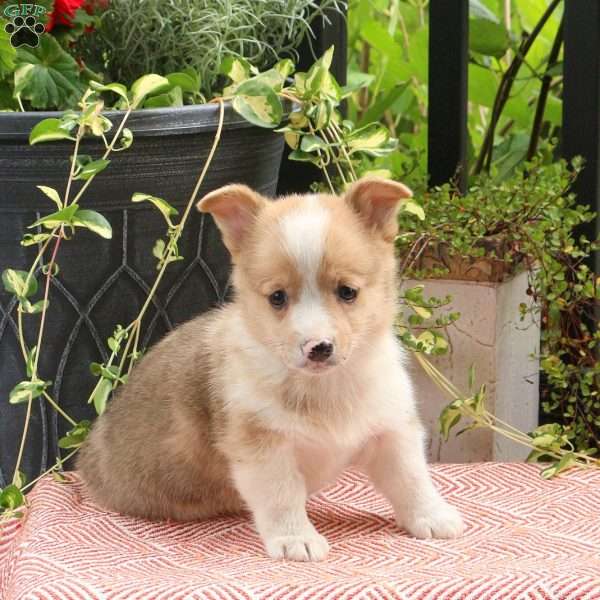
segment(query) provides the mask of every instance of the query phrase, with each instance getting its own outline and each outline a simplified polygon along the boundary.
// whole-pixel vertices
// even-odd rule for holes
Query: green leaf
[[[183,102],[182,87],[177,86],[163,93],[149,97],[144,101],[144,108],[180,107],[183,106]]]
[[[230,55],[230,56],[225,57],[220,66],[219,72],[230,78],[234,83],[239,83],[246,80],[250,77],[251,67],[250,63],[243,58]]]
[[[291,59],[287,58],[282,60],[281,60],[275,64],[273,68],[278,71],[284,80],[292,74],[296,66]]]
[[[283,110],[280,98],[269,86],[262,82],[251,79],[240,84],[235,91],[235,95],[232,102],[234,110],[251,123],[264,128],[273,128],[278,126],[281,121],[283,114]]]
[[[153,248],[152,253],[158,260],[162,259],[164,254],[165,248],[165,244],[164,240],[160,239],[157,239]]]
[[[355,130],[348,134],[346,138],[347,146],[351,154],[355,152],[361,152],[373,156],[380,156],[384,153],[391,151],[390,146],[391,139],[388,131],[385,127],[378,123],[373,123]]]
[[[573,453],[569,452],[564,455],[559,461],[552,465],[546,468],[541,471],[541,476],[545,479],[549,479],[568,469],[573,467],[577,465],[577,459]]]
[[[102,415],[105,410],[108,399],[112,390],[112,382],[104,378],[100,380],[100,381],[93,394],[92,399],[95,409],[98,415]]]
[[[312,107],[307,112],[307,114],[311,119],[314,129],[318,131],[328,126],[330,123],[334,113],[335,102],[328,98],[325,98]]]
[[[80,207],[76,204],[72,204],[67,207],[37,220],[31,225],[27,227],[30,229],[41,225],[46,228],[51,229],[61,225],[68,225],[72,223],[73,217]]]
[[[26,363],[26,370],[27,376],[31,378],[33,374],[33,370],[37,353],[37,345],[28,350],[27,354]]]
[[[29,246],[33,245],[38,244],[45,241],[52,236],[48,233],[40,233],[38,234],[24,234],[21,244],[23,246]]]
[[[25,499],[23,494],[16,485],[10,484],[1,491],[0,496],[0,507],[9,510],[13,510],[21,506],[25,503]]]
[[[289,130],[284,133],[284,137],[285,141],[289,147],[293,150],[297,149],[299,145],[301,137],[298,133]]]
[[[424,209],[420,205],[413,201],[409,201],[404,202],[401,206],[401,210],[408,213],[416,215],[421,221],[425,220],[425,214]]]
[[[90,369],[91,373],[95,376],[100,376],[112,382],[115,381],[119,381],[119,368],[116,366],[106,366],[103,364],[92,362],[90,365]]]
[[[54,118],[48,118],[41,121],[35,125],[30,133],[29,140],[30,145],[33,145],[42,142],[59,140],[64,139],[74,140],[75,138],[70,135],[69,132],[61,127],[62,124],[60,119]]]
[[[319,166],[321,159],[317,155],[300,150],[296,149],[288,155],[288,159],[301,162],[310,162],[318,166]]]
[[[94,161],[89,162],[83,165],[81,169],[78,173],[75,179],[87,180],[94,176],[98,173],[102,171],[110,164],[110,160],[106,159],[99,159]]]
[[[169,88],[170,86],[169,80],[164,77],[154,74],[149,74],[141,77],[135,81],[131,87],[132,97],[132,105],[135,107],[139,106],[147,96],[159,93]]]
[[[49,385],[49,382],[45,382],[40,380],[36,380],[32,381],[23,381],[16,385],[11,391],[9,395],[9,402],[12,404],[17,404],[29,401],[30,397],[32,399],[39,397]]]
[[[60,210],[62,207],[62,202],[58,193],[56,189],[47,186],[39,185],[35,187],[39,189],[55,203]]]
[[[460,421],[461,417],[461,411],[458,409],[453,407],[453,404],[450,404],[443,410],[439,417],[440,431],[442,435],[444,440],[447,441],[449,437],[450,430]]]
[[[128,149],[133,143],[133,135],[130,129],[124,128],[121,133],[121,137],[120,142],[121,146],[118,150]]]
[[[84,227],[92,231],[105,239],[112,239],[112,227],[105,217],[96,211],[85,209],[80,209],[75,214],[71,223],[75,226]]]
[[[100,137],[112,128],[112,123],[108,118],[101,114],[104,106],[103,101],[99,100],[92,103],[84,110],[79,119],[79,123],[90,131],[94,135]]]
[[[550,77],[555,77],[562,76],[563,72],[563,61],[560,61],[554,64],[545,71],[544,75]]]
[[[307,74],[304,84],[307,93],[309,92],[313,95],[319,97],[327,97],[339,102],[342,96],[341,88],[329,71],[334,53],[334,48],[332,45],[323,55],[323,56],[312,65]]]
[[[0,19],[0,79],[5,77],[14,71],[16,64],[15,60],[16,58],[16,50],[10,42],[11,35],[6,32],[5,28],[7,21],[3,19]]]
[[[285,79],[281,72],[274,68],[272,68],[254,77],[250,81],[258,82],[264,84],[268,87],[273,91],[279,93],[282,89],[285,83]],[[237,89],[237,87],[235,87],[234,94]]]
[[[124,100],[127,105],[129,105],[129,100],[126,86],[118,83],[110,83],[104,85],[92,80],[89,84],[92,89],[98,92],[112,92],[118,95]]]
[[[374,103],[370,105],[360,120],[359,125],[365,125],[369,123],[379,121],[387,110],[402,96],[409,86],[410,81],[393,87],[386,92],[380,95]]]
[[[73,57],[64,50],[52,35],[43,35],[37,48],[31,49],[26,49],[22,46],[17,49],[17,67],[15,71],[15,95],[19,95],[30,102],[33,107],[37,109],[62,108],[72,103],[73,98],[81,93],[83,87],[79,78],[79,66]]]
[[[347,84],[341,88],[342,96],[344,98],[361,89],[370,85],[375,79],[375,75],[369,73],[365,73],[361,71],[349,71],[347,75]]]
[[[178,211],[164,199],[147,194],[141,193],[134,193],[131,200],[136,203],[147,201],[152,203],[162,214],[169,225],[172,225],[170,217],[178,214]]]
[[[59,447],[65,449],[80,447],[82,445],[90,431],[91,423],[89,420],[82,420],[63,437],[58,442]]]
[[[17,470],[13,478],[13,484],[18,487],[17,488],[21,489],[25,484],[27,479],[25,474],[21,471]]]
[[[551,434],[543,434],[532,439],[532,444],[537,447],[546,448],[552,445],[556,441],[556,437]]]
[[[300,147],[302,151],[307,152],[313,152],[318,149],[327,149],[328,146],[324,140],[318,136],[310,134],[302,136]]]
[[[7,269],[2,274],[2,281],[6,291],[15,295],[20,298],[26,298],[33,295],[37,292],[38,286],[37,281],[33,275],[27,281],[28,272],[19,270]]]
[[[424,319],[429,319],[432,315],[432,311],[429,309],[422,306],[415,305],[411,305],[412,310],[418,315]],[[421,335],[429,334],[432,336],[434,335],[430,332],[428,331]]]
[[[100,376],[102,372],[103,365],[99,363],[93,361],[90,365],[90,371],[92,375],[96,376]]]
[[[547,456],[546,452],[538,450],[532,450],[526,458],[525,461],[528,463],[534,463],[538,462],[539,459],[544,456]]]
[[[66,131],[72,131],[79,123],[81,114],[71,110],[69,110],[64,112],[60,118],[60,128]]]
[[[476,18],[469,21],[469,50],[489,56],[500,58],[505,54],[509,46],[510,39],[507,29],[501,24],[485,19]]]
[[[165,75],[172,87],[179,87],[183,92],[194,93],[199,92],[200,86],[200,78],[198,73],[192,68],[189,68],[182,72],[175,72]]]
[[[44,300],[43,299],[32,304],[28,299],[23,299],[21,304],[23,311],[28,314],[37,314],[42,312],[48,304],[48,301]]]
[[[488,8],[481,0],[469,0],[469,14],[470,18],[475,18],[488,20],[498,24],[499,20],[493,11]]]

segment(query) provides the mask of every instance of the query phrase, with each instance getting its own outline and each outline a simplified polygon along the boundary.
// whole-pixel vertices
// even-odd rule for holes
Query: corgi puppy
[[[326,558],[329,544],[308,519],[305,506],[308,497],[333,481],[350,464],[364,471],[393,505],[398,525],[417,538],[454,538],[464,530],[459,513],[440,496],[429,477],[424,450],[424,435],[401,350],[393,331],[397,292],[393,241],[397,232],[396,206],[412,194],[403,184],[367,177],[353,184],[343,196],[322,194],[292,195],[272,202],[244,185],[228,185],[204,196],[196,208],[213,216],[232,255],[235,298],[231,303],[177,327],[143,357],[103,415],[97,419],[76,464],[94,499],[108,509],[151,519],[193,520],[249,510],[270,557],[313,562]]]

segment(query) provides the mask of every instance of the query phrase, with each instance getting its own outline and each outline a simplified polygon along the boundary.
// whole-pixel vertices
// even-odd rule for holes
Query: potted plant
[[[577,314],[589,314],[597,300],[597,281],[582,260],[598,245],[577,236],[577,228],[594,217],[587,208],[576,205],[569,189],[581,166],[576,162],[570,171],[563,162],[546,165],[538,161],[521,165],[514,175],[502,181],[486,175],[478,177],[464,196],[450,184],[425,192],[420,196],[427,219],[416,223],[403,216],[398,246],[405,279],[403,302],[411,308],[407,321],[414,330],[401,329],[402,337],[411,347],[434,355],[431,362],[457,390],[473,390],[475,382],[485,383],[486,402],[495,419],[525,433],[538,430],[540,368],[545,380],[543,405],[566,423],[562,445],[586,449],[597,445],[593,385],[599,369],[593,350],[597,337]],[[519,460],[527,457],[532,447],[505,435],[498,428],[480,427],[472,434],[452,438],[445,444],[453,419],[460,420],[459,411],[451,412],[452,420],[444,419],[441,432],[437,426],[438,418],[448,399],[440,394],[430,373],[417,369],[415,375],[425,417],[431,424],[433,458],[444,461]],[[441,328],[447,328],[447,339],[440,333]]]

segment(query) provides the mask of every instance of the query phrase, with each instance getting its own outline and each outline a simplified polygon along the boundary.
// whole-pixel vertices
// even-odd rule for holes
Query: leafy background
[[[375,168],[389,169],[397,177],[415,183],[424,181],[426,173],[428,47],[428,2],[424,0],[350,0],[348,24],[349,42],[349,83],[367,82],[368,90],[355,93],[349,106],[349,116],[360,124],[374,120],[382,120],[399,140],[400,153],[375,161]],[[472,165],[480,149],[500,82],[523,36],[532,30],[548,6],[547,0],[470,0],[468,94],[469,161]],[[499,179],[509,176],[526,155],[542,77],[547,74],[548,58],[562,18],[562,6],[558,6],[540,33],[516,75],[514,85],[498,126],[494,142],[493,163],[495,174]],[[556,133],[561,121],[561,92],[562,70],[561,55],[551,71],[552,81],[544,115],[541,150],[549,162],[552,158],[549,142]]]

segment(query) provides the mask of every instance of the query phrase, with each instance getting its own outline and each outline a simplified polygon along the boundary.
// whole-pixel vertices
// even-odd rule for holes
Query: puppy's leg
[[[386,431],[374,438],[367,449],[363,466],[372,481],[390,501],[394,508],[398,525],[418,538],[458,538],[463,532],[463,524],[459,512],[444,500],[433,485],[428,472],[424,448],[424,433],[421,425],[416,417],[400,429]]]
[[[246,461],[236,461],[232,467],[234,482],[240,494],[253,514],[256,527],[265,545],[268,554],[272,557],[300,561],[317,561],[326,558],[329,547],[325,538],[318,533],[308,518],[305,506],[307,495],[305,481],[298,469],[292,449],[288,447],[272,448],[268,455],[262,454],[256,462]]]

